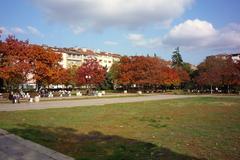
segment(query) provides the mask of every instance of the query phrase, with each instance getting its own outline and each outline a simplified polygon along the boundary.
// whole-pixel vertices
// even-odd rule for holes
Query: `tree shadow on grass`
[[[154,144],[136,140],[132,139],[124,138],[119,136],[113,135],[105,135],[102,133],[97,131],[93,131],[86,134],[79,133],[75,130],[71,128],[58,128],[37,126],[27,125],[20,125],[19,128],[8,129],[9,132],[16,134],[24,138],[46,146],[62,153],[73,157],[77,160],[205,160],[203,159],[189,156],[174,152],[167,148],[159,147]]]

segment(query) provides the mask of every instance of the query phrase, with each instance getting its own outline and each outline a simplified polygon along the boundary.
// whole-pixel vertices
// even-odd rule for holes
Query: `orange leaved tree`
[[[1,78],[6,82],[8,89],[18,88],[19,84],[25,83],[28,79],[27,78],[31,67],[28,60],[28,51],[29,45],[28,41],[21,41],[17,39],[13,36],[8,36],[5,40],[0,42],[0,78]]]
[[[35,80],[38,87],[38,88],[51,84],[56,84],[60,83],[59,78],[61,75],[62,66],[58,63],[60,62],[62,57],[60,54],[56,53],[50,49],[46,49],[41,46],[37,45],[31,45],[29,49],[28,59],[30,64],[31,64],[31,74],[33,74],[33,79]]]

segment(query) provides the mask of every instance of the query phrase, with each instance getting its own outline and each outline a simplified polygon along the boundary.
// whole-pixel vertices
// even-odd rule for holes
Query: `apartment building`
[[[114,62],[115,62],[119,61],[121,56],[118,54],[111,53],[107,52],[101,52],[88,49],[84,48],[52,48],[55,52],[61,54],[62,56],[62,60],[60,63],[63,67],[64,68],[68,68],[72,66],[80,66],[87,60],[92,58],[97,60],[99,63],[101,65],[109,70]]]
[[[239,61],[240,61],[240,53],[235,53],[237,54],[231,54],[231,56],[234,62]]]
[[[227,58],[231,57],[234,62],[237,63],[235,62],[240,61],[240,53],[236,53],[232,54],[223,53],[223,54],[212,55],[207,57],[207,58],[210,57],[218,57],[223,59],[227,59]]]

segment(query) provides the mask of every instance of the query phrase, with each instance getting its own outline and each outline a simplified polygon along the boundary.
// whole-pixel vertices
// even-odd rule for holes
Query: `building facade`
[[[226,59],[230,57],[231,57],[234,62],[237,63],[235,62],[240,61],[240,53],[236,53],[232,54],[222,53],[224,54],[220,54],[209,56],[206,58],[212,57],[216,57],[224,59]]]
[[[116,62],[120,61],[121,56],[118,54],[116,54],[108,52],[101,52],[88,49],[84,48],[52,48],[55,52],[61,54],[62,56],[62,60],[60,63],[63,67],[64,68],[69,68],[73,66],[80,66],[89,59],[96,59],[99,63],[101,65],[109,70],[114,62]]]

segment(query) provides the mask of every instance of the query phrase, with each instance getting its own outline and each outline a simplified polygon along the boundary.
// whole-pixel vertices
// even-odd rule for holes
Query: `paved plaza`
[[[4,130],[0,129],[0,160],[73,160],[73,158],[67,156],[55,151],[40,145],[24,139],[12,134],[11,134]]]

